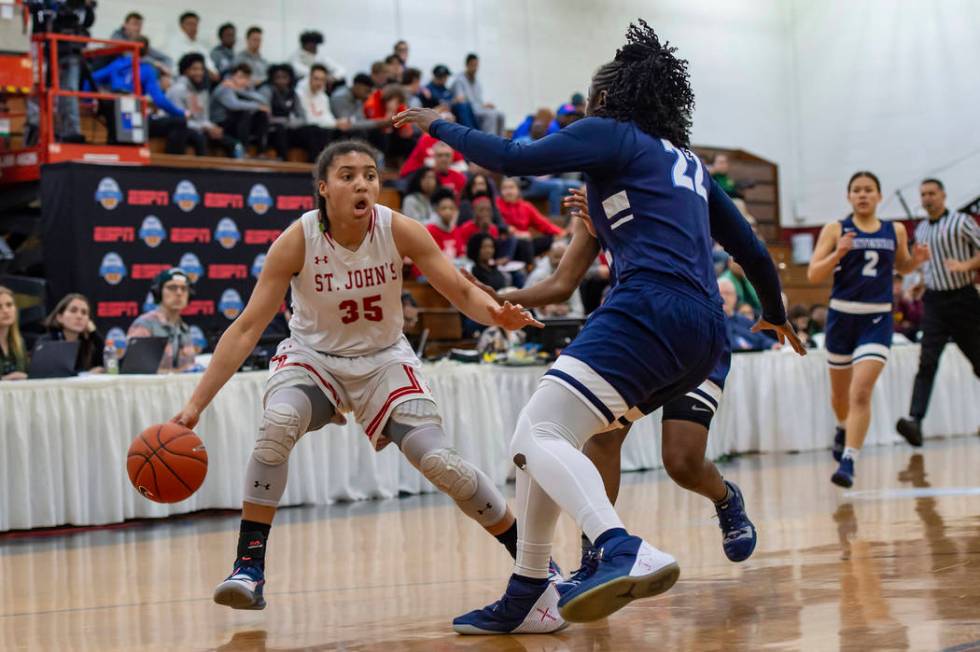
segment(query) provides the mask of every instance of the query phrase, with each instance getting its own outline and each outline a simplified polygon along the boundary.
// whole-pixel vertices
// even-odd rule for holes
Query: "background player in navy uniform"
[[[866,436],[871,417],[871,397],[874,386],[887,360],[892,339],[893,276],[896,269],[903,274],[912,271],[928,258],[929,250],[925,245],[916,245],[912,254],[909,250],[907,234],[903,224],[882,221],[876,215],[876,209],[881,200],[880,182],[872,172],[860,171],[851,176],[848,186],[848,199],[854,212],[843,220],[827,224],[822,229],[808,269],[808,279],[813,283],[822,283],[833,274],[833,281],[825,340],[830,371],[832,407],[838,422],[832,451],[840,466],[830,479],[837,485],[848,488],[853,485],[855,463]]]
[[[643,401],[658,406],[697,387],[716,366],[725,346],[725,326],[712,263],[707,200],[714,185],[699,159],[687,150],[694,100],[685,66],[642,20],[627,31],[627,44],[593,76],[587,117],[554,134],[529,144],[521,144],[439,120],[435,111],[413,108],[394,117],[396,126],[415,123],[483,167],[518,176],[581,170],[587,178],[589,210],[599,241],[615,260],[618,284],[544,378],[520,416],[511,447],[517,471],[518,558],[504,597],[497,603],[455,619],[454,628],[463,633],[545,632],[562,627],[561,619],[539,620],[556,606],[564,620],[589,621],[605,617],[634,600],[669,590],[680,574],[675,558],[628,533],[607,496],[597,468],[579,451],[587,440]],[[555,525],[561,509],[570,514],[603,554],[594,574],[553,601],[546,577]],[[737,213],[718,218],[733,233],[734,253],[740,256],[757,242],[735,227],[744,221]],[[780,303],[767,298],[766,304],[780,309],[763,317],[782,332],[792,332]],[[777,278],[760,290],[779,286]]]
[[[674,398],[662,407],[662,455],[665,471],[679,486],[707,497],[715,506],[723,536],[723,550],[731,561],[740,562],[750,557],[756,545],[756,532],[746,513],[740,490],[736,485],[724,479],[714,463],[704,457],[709,427],[718,405],[730,367],[731,353],[726,350],[715,368],[703,383],[683,396]],[[491,288],[470,278],[500,303],[506,300],[531,308],[566,301],[583,280],[593,259],[600,253],[598,240],[590,233],[591,225],[584,190],[573,188],[563,202],[578,219],[572,226],[572,240],[565,255],[552,275],[531,287],[519,290],[497,293]],[[639,406],[622,417],[629,423],[591,438],[582,450],[596,466],[602,476],[607,496],[615,504],[619,490],[621,475],[621,449],[632,423],[646,413],[646,406]],[[776,275],[771,271],[760,279],[758,271],[774,269],[771,257],[760,241],[752,259],[740,262],[750,272],[750,282],[763,283]],[[594,547],[583,535],[583,553],[581,567],[568,581],[581,581],[595,566],[599,558]],[[708,213],[712,218],[731,209],[724,205],[732,202],[725,193],[711,193]],[[805,356],[806,350],[796,336],[791,334],[789,340],[798,353]],[[777,289],[768,293],[769,297],[780,296]],[[752,229],[747,221],[742,228]]]

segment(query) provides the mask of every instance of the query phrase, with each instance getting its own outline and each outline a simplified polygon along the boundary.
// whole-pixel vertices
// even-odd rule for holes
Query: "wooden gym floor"
[[[717,524],[707,501],[676,488],[662,472],[625,475],[620,507],[628,526],[679,558],[682,580],[666,595],[635,603],[604,622],[573,626],[554,636],[459,637],[449,629],[452,616],[498,598],[509,572],[509,558],[501,547],[439,495],[346,505],[283,510],[270,540],[266,611],[238,613],[211,603],[211,590],[231,569],[239,517],[233,514],[179,519],[112,530],[43,537],[0,537],[0,649],[87,650],[505,650],[511,651],[620,650],[980,650],[980,439],[974,436],[929,442],[919,453],[900,446],[865,450],[859,462],[857,487],[845,493],[828,483],[833,467],[829,452],[744,457],[721,468],[742,486],[761,539],[751,560],[738,566],[723,558]],[[572,522],[562,517],[556,557],[568,571],[576,565],[578,539]]]

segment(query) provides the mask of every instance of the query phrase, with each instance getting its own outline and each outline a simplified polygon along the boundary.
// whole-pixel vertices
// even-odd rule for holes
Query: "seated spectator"
[[[254,143],[260,156],[266,151],[268,142],[269,120],[270,109],[262,96],[253,91],[251,83],[252,71],[247,63],[239,63],[234,66],[230,74],[215,89],[212,95],[210,108],[212,120],[223,128],[225,133],[234,138],[244,147]]]
[[[142,28],[144,19],[142,15],[136,12],[131,12],[126,15],[123,25],[111,34],[110,40],[135,41],[142,35]],[[160,72],[169,72],[173,65],[173,60],[163,52],[152,48],[147,48],[146,54],[141,55],[141,59],[154,66]],[[109,63],[113,57],[105,58],[100,57],[92,68],[100,68]]]
[[[497,291],[512,285],[510,277],[507,273],[501,271],[496,267],[495,258],[496,244],[493,237],[487,233],[477,233],[471,237],[467,243],[466,250],[467,257],[472,261],[473,265],[470,271],[476,279]]]
[[[720,153],[716,153],[710,166],[709,171],[712,177],[719,185],[724,192],[733,198],[738,198],[741,196],[738,190],[735,182],[729,175],[729,161],[727,155]]]
[[[749,304],[745,303],[738,304],[737,310],[738,314],[748,319],[754,323],[757,319],[757,315],[753,307]]]
[[[326,67],[318,63],[314,63],[310,69],[310,74],[297,85],[297,92],[305,114],[307,123],[325,130],[329,132],[329,140],[336,138],[340,132],[348,131],[351,127],[350,120],[346,118],[337,120],[331,109],[330,99],[326,92],[329,85],[330,76]]]
[[[449,86],[449,82],[451,74],[449,70],[445,65],[439,64],[434,67],[432,71],[433,79],[425,87],[423,91],[423,104],[428,108],[434,108],[442,110],[450,110],[459,124],[473,128],[480,128],[472,107],[463,95],[456,95]]]
[[[226,76],[239,64],[244,63],[249,66],[252,85],[256,87],[265,82],[267,77],[268,62],[264,58],[260,52],[262,43],[263,33],[262,29],[256,26],[251,26],[246,33],[246,47],[237,54],[230,70],[226,72]]]
[[[408,183],[407,193],[402,202],[401,211],[405,215],[425,224],[437,218],[432,201],[433,195],[439,185],[434,170],[428,167],[422,167],[413,174]]]
[[[533,242],[534,255],[538,255],[549,249],[555,236],[562,236],[565,232],[546,218],[529,202],[523,199],[516,178],[509,177],[504,179],[500,187],[501,195],[497,200],[497,206],[505,222],[511,230],[514,236],[521,240]]]
[[[281,160],[286,160],[290,147],[300,147],[305,149],[309,160],[313,162],[331,138],[331,132],[308,123],[303,105],[296,90],[296,79],[290,64],[277,64],[269,68],[269,83],[263,87],[261,93],[270,108],[270,137],[272,144]]]
[[[554,119],[554,113],[549,109],[545,108],[541,108],[533,115],[528,115],[521,124],[516,127],[512,133],[511,138],[513,141],[521,143],[529,143],[539,139],[548,134],[550,124]]]
[[[567,243],[559,241],[554,243],[545,256],[541,257],[534,269],[528,276],[524,288],[533,286],[549,277],[556,270],[568,247]],[[539,318],[581,318],[586,316],[579,289],[577,287],[567,301],[562,303],[547,305],[534,311]]]
[[[406,68],[402,76],[401,82],[403,86],[406,97],[406,103],[409,108],[421,108],[423,105],[421,94],[421,71],[416,68]]]
[[[753,321],[736,312],[736,306],[738,301],[735,286],[728,278],[718,278],[718,286],[723,302],[723,309],[727,318],[726,326],[732,351],[756,351],[773,349],[779,347],[778,342],[761,333],[752,333]]]
[[[405,67],[400,58],[395,54],[391,54],[386,57],[384,61],[387,66],[388,72],[388,78],[387,83],[402,83],[402,79],[405,71]]]
[[[452,168],[454,150],[448,145],[440,141],[434,144],[432,149],[433,155],[433,168],[436,174],[438,182],[442,186],[447,186],[453,189],[458,197],[465,187],[467,181],[466,176]]]
[[[461,195],[459,223],[464,224],[473,219],[474,215],[472,203],[473,198],[479,195],[486,195],[491,199],[492,221],[501,231],[506,231],[507,227],[496,205],[497,193],[495,186],[487,174],[477,172],[470,175]]]
[[[224,77],[234,64],[236,55],[234,49],[237,38],[236,27],[230,22],[221,25],[218,29],[217,35],[220,43],[212,49],[210,54],[211,60],[218,72],[220,77]]]
[[[454,234],[457,240],[458,251],[464,251],[471,237],[478,233],[484,233],[490,235],[494,240],[496,248],[494,259],[509,259],[512,252],[506,251],[506,244],[501,243],[499,230],[493,223],[493,207],[490,197],[484,193],[474,197],[472,201],[472,207],[474,211],[474,218],[463,224],[457,224]]]
[[[895,274],[893,281],[893,307],[894,330],[904,335],[912,342],[918,341],[918,336],[924,313],[924,304],[922,298],[922,292],[924,292],[924,285],[906,290],[904,289],[903,278],[900,274]]]
[[[523,187],[522,194],[527,199],[547,198],[549,214],[553,216],[561,215],[562,200],[571,188],[581,188],[583,184],[582,180],[565,178],[553,175],[543,175],[531,177],[521,177]]]
[[[239,141],[226,134],[220,126],[210,120],[210,95],[203,58],[199,53],[189,53],[180,60],[179,66],[180,76],[167,92],[167,98],[176,106],[184,110],[187,116],[187,126],[190,131],[189,142],[194,148],[196,155],[203,156],[207,154],[208,141],[220,144],[230,156],[241,159],[244,155],[244,149]]]
[[[455,232],[457,224],[458,208],[455,192],[448,188],[438,188],[432,195],[432,204],[436,214],[434,219],[425,226],[438,246],[449,259],[454,260],[465,252],[459,245]]]
[[[370,70],[370,75],[375,89],[374,93],[379,93],[390,81],[391,74],[388,64],[383,61],[376,61],[372,63]]]
[[[756,292],[751,284],[745,276],[743,268],[737,263],[733,259],[729,259],[727,270],[721,274],[720,278],[725,278],[731,281],[737,292],[739,304],[745,303],[750,305],[757,314],[761,313],[762,307]]]
[[[88,299],[81,294],[71,293],[62,298],[44,321],[44,325],[48,332],[38,341],[76,341],[80,342],[74,370],[78,372],[87,372],[98,373],[102,372],[104,340],[98,332],[91,318],[91,308]]]
[[[350,86],[340,86],[330,96],[330,106],[334,116],[338,121],[343,120],[347,121],[350,130],[361,133],[374,143],[384,141],[380,133],[384,126],[384,121],[376,120],[369,120],[366,116],[364,108],[365,102],[370,96],[374,88],[374,84],[371,77],[364,73],[358,73]],[[380,134],[372,137],[373,133]]]
[[[398,56],[403,66],[408,66],[409,49],[409,45],[407,41],[403,40],[398,40],[393,47],[393,54]]]
[[[181,268],[173,268],[156,275],[152,286],[159,289],[159,295],[155,297],[159,305],[153,310],[137,317],[127,332],[127,339],[139,337],[166,337],[168,341],[158,373],[163,373],[187,370],[195,365],[195,349],[189,326],[182,320],[181,313],[188,305],[191,288],[189,279]]]
[[[340,64],[319,52],[319,46],[324,43],[324,37],[320,31],[307,31],[300,34],[299,40],[300,48],[290,57],[289,62],[298,78],[302,79],[309,75],[313,64],[318,63],[325,67],[329,73],[333,82],[341,82],[347,77],[347,72]]]
[[[422,167],[433,167],[435,162],[434,155],[434,146],[441,141],[424,132],[420,137],[412,151],[399,170],[399,177],[406,178]],[[452,159],[451,168],[463,173],[468,169],[464,156],[452,149]]]
[[[364,114],[367,119],[377,121],[380,125],[379,132],[382,136],[379,147],[390,158],[406,158],[414,148],[417,140],[413,126],[409,125],[398,128],[391,127],[391,119],[396,113],[406,110],[404,90],[400,84],[389,83],[384,88],[374,92],[364,103]]]
[[[810,328],[809,333],[811,337],[816,334],[824,333],[825,331],[828,314],[828,307],[824,304],[813,304],[810,309]]]
[[[462,97],[470,106],[479,124],[480,130],[502,136],[504,129],[504,115],[491,103],[484,101],[482,85],[477,78],[477,74],[479,67],[479,57],[472,53],[467,55],[464,74],[457,76],[452,85],[453,96],[457,98]]]
[[[18,309],[14,301],[13,291],[0,285],[0,380],[22,380],[27,379],[28,357],[24,342],[19,329]]]
[[[804,345],[809,347],[813,345],[809,335],[810,323],[810,319],[809,312],[804,305],[798,304],[791,307],[788,313],[788,319],[795,329],[797,334]]]
[[[171,39],[168,44],[167,51],[172,61],[179,61],[186,53],[195,52],[204,56],[206,69],[211,81],[218,81],[220,77],[218,70],[214,63],[210,58],[208,48],[197,39],[200,17],[194,12],[188,11],[181,14],[179,18],[179,30]]]
[[[555,118],[550,123],[548,127],[547,133],[552,134],[580,119],[585,118],[585,111],[584,98],[581,104],[577,104],[575,101],[582,98],[581,94],[576,93],[572,97],[572,101],[562,105],[557,109]]]

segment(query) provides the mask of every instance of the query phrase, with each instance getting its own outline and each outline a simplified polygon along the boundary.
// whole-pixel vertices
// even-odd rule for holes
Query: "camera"
[[[97,5],[96,0],[26,0],[25,5],[31,13],[33,21],[33,28],[35,32],[48,32],[84,36],[89,36],[88,28],[94,23],[94,10]]]

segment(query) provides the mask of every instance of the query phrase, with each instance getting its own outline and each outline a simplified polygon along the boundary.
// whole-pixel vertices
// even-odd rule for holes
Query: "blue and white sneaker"
[[[832,449],[832,454],[835,461],[840,462],[844,451],[845,445],[846,432],[843,428],[837,427],[834,438]]]
[[[757,543],[757,535],[755,527],[748,517],[745,508],[744,499],[738,486],[726,479],[725,483],[729,490],[730,499],[715,506],[723,536],[723,550],[730,561],[739,562],[746,560],[752,555]]]
[[[511,576],[504,595],[500,600],[481,609],[475,610],[454,619],[453,628],[458,634],[471,635],[525,634],[550,633],[566,628],[568,624],[559,613],[558,606],[559,595],[554,583],[549,581],[543,584],[530,584],[515,576]]]
[[[236,609],[259,610],[263,609],[267,606],[263,596],[263,590],[265,582],[263,571],[260,567],[247,565],[235,568],[231,575],[216,587],[213,598],[216,603]]]
[[[564,580],[563,574],[561,569],[554,559],[549,559],[548,578],[549,583],[557,584],[563,582]]]
[[[559,582],[557,585],[558,592],[562,595],[579,585],[584,580],[592,576],[598,567],[599,561],[599,552],[594,548],[589,548],[583,551],[580,566],[569,578]]]
[[[854,461],[851,457],[843,457],[836,472],[832,475],[831,480],[834,484],[844,488],[849,488],[853,486],[854,476],[855,476]]]
[[[672,556],[655,548],[636,536],[627,535],[608,542],[601,551],[597,568],[591,575],[581,580],[578,584],[562,593],[558,605],[561,616],[569,622],[589,622],[606,617],[635,600],[660,594],[671,588],[678,579],[680,571],[676,561]]]

